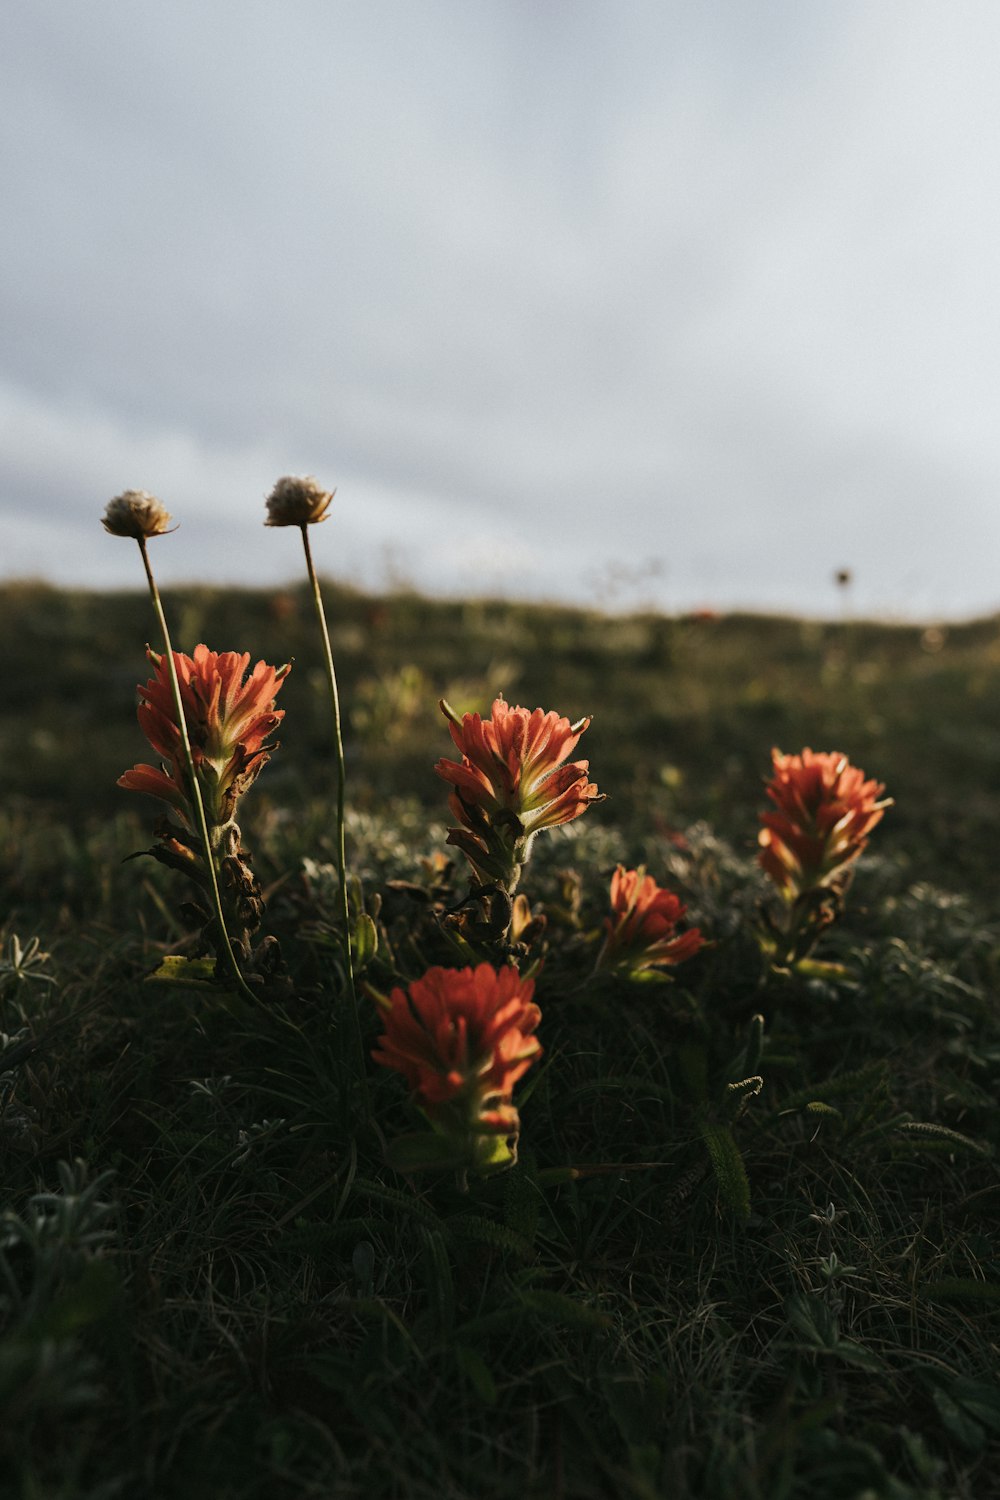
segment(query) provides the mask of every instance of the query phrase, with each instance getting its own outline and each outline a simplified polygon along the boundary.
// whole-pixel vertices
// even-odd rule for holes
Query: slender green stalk
[[[324,662],[332,706],[337,778],[336,828],[343,957],[356,1044],[359,1073],[367,1111],[368,1097],[364,1052],[353,965],[347,881],[345,819],[345,793],[346,775],[339,695],[328,627],[317,575],[314,566],[308,534],[308,522],[300,525],[308,575],[324,652]]]
[[[221,940],[223,957],[237,990],[256,1004],[258,998],[246,983],[233,950],[224,916],[212,844],[186,722],[169,630],[156,583],[150,565],[144,535],[137,538],[153,603],[163,638],[177,721],[191,788],[191,800],[197,823],[196,831],[201,839],[209,878],[210,892]]]

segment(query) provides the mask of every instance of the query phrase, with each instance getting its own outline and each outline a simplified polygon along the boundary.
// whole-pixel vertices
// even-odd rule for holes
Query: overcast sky
[[[426,589],[590,600],[607,606],[734,607],[837,613],[833,570],[854,569],[853,610],[895,616],[956,617],[1000,608],[1000,6],[993,0],[365,0],[8,0],[0,13],[0,574],[100,586],[140,586],[136,551],[98,526],[106,499],[130,486],[158,493],[182,527],[154,545],[159,577],[264,583],[298,576],[297,535],[263,529],[264,496],[281,473],[312,473],[338,492],[331,518],[314,536],[322,569],[372,587],[400,578]]]

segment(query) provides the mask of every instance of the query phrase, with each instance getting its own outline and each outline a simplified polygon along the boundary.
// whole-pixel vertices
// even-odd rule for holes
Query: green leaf
[[[744,1076],[756,1075],[763,1050],[765,1023],[765,1017],[759,1013],[752,1017],[749,1025],[747,1043],[741,1070]]]
[[[106,1261],[92,1260],[86,1263],[80,1276],[70,1285],[62,1289],[45,1309],[32,1327],[32,1332],[50,1339],[69,1338],[105,1316],[110,1310],[118,1289],[118,1277],[114,1266]]]
[[[610,1325],[610,1318],[596,1309],[564,1294],[541,1289],[524,1289],[519,1296],[520,1306],[546,1322],[590,1329],[605,1328]]]
[[[945,1428],[961,1445],[971,1452],[979,1452],[985,1444],[985,1432],[982,1426],[959,1405],[945,1390],[938,1388],[933,1393],[934,1401]]]
[[[527,1253],[534,1241],[542,1202],[532,1163],[526,1163],[523,1158],[518,1168],[505,1176],[503,1188],[503,1211],[507,1228],[521,1239]]]
[[[872,1351],[852,1340],[838,1338],[829,1352],[839,1359],[850,1365],[873,1372],[881,1371],[884,1367],[881,1359]]]
[[[375,923],[368,913],[362,913],[355,924],[353,937],[354,960],[357,971],[363,970],[376,955],[378,947],[378,935]]]
[[[446,1336],[454,1325],[455,1299],[453,1274],[443,1235],[439,1230],[425,1229],[423,1233],[424,1249],[424,1264],[428,1301],[437,1335]]]
[[[475,1150],[474,1171],[481,1176],[490,1176],[507,1170],[516,1164],[517,1157],[507,1144],[507,1137],[491,1134],[482,1136],[477,1139]]]
[[[530,1242],[521,1234],[509,1226],[476,1214],[460,1214],[450,1217],[446,1222],[446,1228],[450,1237],[457,1243],[472,1242],[486,1245],[499,1251],[512,1252],[525,1258],[530,1252]]]
[[[867,1100],[881,1087],[886,1086],[887,1072],[885,1061],[878,1061],[818,1083],[811,1084],[788,1095],[777,1114],[787,1114],[812,1102],[855,1095]],[[770,1061],[773,1067],[776,1060],[772,1057]]]
[[[543,1168],[539,1170],[535,1179],[539,1187],[552,1187],[578,1180],[581,1174],[578,1168],[571,1166]]]
[[[953,1277],[927,1281],[918,1287],[920,1293],[930,1299],[950,1301],[955,1300],[961,1301],[968,1300],[995,1304],[1000,1302],[1000,1286],[993,1282],[980,1281],[973,1278],[963,1278]]]
[[[750,1214],[750,1186],[742,1156],[728,1126],[708,1121],[701,1123],[701,1133],[709,1154],[721,1197],[727,1208],[744,1223]]]
[[[387,1164],[395,1170],[404,1173],[433,1169],[443,1170],[456,1169],[465,1163],[465,1154],[455,1143],[440,1135],[430,1132],[414,1132],[397,1137],[388,1143],[385,1154]]]
[[[950,1387],[950,1393],[959,1405],[972,1417],[995,1433],[1000,1434],[1000,1390],[993,1386],[965,1378],[959,1377],[953,1381]]]
[[[491,1406],[496,1404],[498,1394],[495,1379],[479,1351],[465,1344],[457,1343],[454,1347],[456,1361],[461,1372],[468,1381],[478,1398],[484,1405]]]
[[[677,1053],[685,1092],[694,1104],[704,1104],[707,1100],[708,1059],[706,1050],[703,1046],[688,1045],[680,1048]]]
[[[934,1146],[943,1143],[957,1149],[968,1150],[982,1156],[992,1156],[992,1148],[950,1128],[931,1122],[905,1120],[900,1122],[894,1122],[896,1129],[908,1135],[910,1144]]]
[[[180,984],[199,989],[210,989],[218,993],[231,988],[225,983],[220,983],[215,976],[215,959],[206,957],[191,959],[178,955],[168,955],[161,962],[157,969],[146,977],[146,982]]]
[[[352,1188],[361,1196],[390,1208],[403,1215],[434,1227],[440,1227],[441,1221],[439,1214],[421,1197],[361,1176],[356,1176]]]
[[[375,1253],[373,1245],[367,1240],[362,1240],[356,1244],[352,1253],[352,1269],[354,1274],[358,1297],[369,1297],[373,1295],[374,1287]]]
[[[828,1352],[838,1341],[836,1322],[827,1304],[821,1297],[807,1293],[793,1293],[785,1301],[784,1311],[789,1324],[795,1332],[811,1350]]]
[[[876,1354],[855,1341],[840,1337],[836,1317],[824,1299],[813,1293],[793,1293],[785,1301],[785,1313],[790,1325],[809,1352],[834,1357],[849,1365],[873,1372],[880,1371],[884,1366]]]
[[[803,958],[794,962],[792,966],[794,972],[798,975],[805,978],[835,980],[844,979],[850,977],[850,971],[844,964],[807,958]]]

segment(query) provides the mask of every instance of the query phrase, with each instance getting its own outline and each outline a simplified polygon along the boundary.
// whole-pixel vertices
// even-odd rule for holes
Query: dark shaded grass
[[[351,848],[369,900],[395,875],[421,880],[420,857],[442,847],[443,829],[415,804],[385,803],[390,787],[419,788],[440,820],[445,801],[428,767],[448,746],[430,699],[440,690],[485,708],[493,676],[509,677],[511,699],[597,713],[588,741],[595,777],[614,799],[538,849],[526,888],[553,910],[539,991],[546,1058],[522,1086],[524,1141],[518,1169],[461,1195],[449,1180],[394,1177],[361,1119],[334,963],[330,809],[314,785],[329,778],[321,710],[311,706],[304,599],[191,594],[182,641],[299,658],[288,685],[286,745],[261,782],[245,830],[271,897],[270,920],[296,970],[296,999],[262,1010],[142,983],[164,949],[185,941],[171,878],[150,861],[119,862],[147,842],[141,811],[108,784],[143,752],[132,714],[137,642],[148,626],[139,600],[5,591],[5,640],[18,642],[6,740],[52,758],[44,776],[16,754],[0,862],[8,930],[41,934],[57,984],[4,978],[2,1030],[39,1039],[39,1050],[13,1070],[1,1136],[7,1205],[24,1219],[32,1192],[56,1188],[59,1159],[116,1174],[102,1189],[114,1240],[95,1252],[79,1224],[32,1246],[8,1233],[6,1335],[0,1350],[1,1438],[14,1495],[75,1496],[702,1496],[752,1500],[990,1496],[998,1487],[1000,1285],[996,993],[1000,948],[992,886],[997,804],[995,626],[956,630],[931,654],[916,631],[759,621],[599,620],[578,612],[337,597],[346,701],[354,707]],[[822,952],[849,965],[850,983],[786,981],[764,974],[749,928],[760,891],[749,849],[770,743],[843,747],[897,797],[852,890],[847,917]],[[664,987],[586,982],[594,947],[558,917],[560,869],[583,876],[583,934],[597,927],[615,859],[641,860],[682,889],[717,944]],[[753,1190],[748,1222],[731,1213],[714,1177],[690,1089],[690,1056],[703,1058],[712,1117],[722,1120],[755,1010],[767,1016],[763,1090],[732,1126]],[[413,1126],[398,1079],[371,1070],[376,1117],[387,1136]],[[387,895],[385,911],[404,962],[406,917]],[[586,1170],[573,1181],[546,1178],[569,1163]]]

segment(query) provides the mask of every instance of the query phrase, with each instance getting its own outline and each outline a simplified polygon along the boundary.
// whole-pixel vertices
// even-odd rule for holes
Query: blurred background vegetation
[[[582,747],[618,828],[662,832],[705,818],[740,849],[752,848],[771,749],[841,749],[886,787],[897,803],[879,831],[880,850],[912,860],[915,873],[944,886],[976,886],[993,880],[1000,809],[1000,619],[931,627],[862,622],[823,623],[750,615],[614,616],[577,609],[486,600],[439,602],[406,592],[379,599],[331,583],[325,587],[344,706],[351,805],[376,811],[389,797],[410,796],[446,822],[446,789],[431,767],[453,748],[436,702],[443,694],[461,711],[486,711],[498,691],[512,701],[594,719]],[[136,684],[150,675],[142,647],[155,628],[146,594],[69,592],[27,582],[0,589],[5,708],[0,733],[7,813],[37,834],[45,825],[82,839],[111,815],[148,819],[148,809],[114,785],[122,770],[150,755],[135,718]],[[306,593],[188,588],[167,600],[176,647],[190,652],[198,642],[296,666],[281,693],[281,747],[254,795],[253,807],[304,805],[326,789],[331,772],[329,727]],[[7,904],[32,894],[7,862]]]

